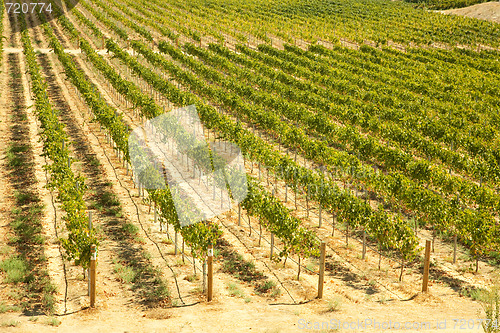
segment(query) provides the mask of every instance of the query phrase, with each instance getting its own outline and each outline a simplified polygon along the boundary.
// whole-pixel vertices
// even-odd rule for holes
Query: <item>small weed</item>
[[[229,283],[228,286],[230,296],[234,296],[238,297],[243,298],[244,296],[243,292],[239,289],[235,283]]]
[[[93,166],[91,167],[96,168],[100,166],[101,164],[98,159],[94,156],[89,156],[89,162],[90,166]]]
[[[309,273],[312,272],[316,272],[316,268],[317,266],[313,263],[308,263],[306,266],[307,270],[305,271]]]
[[[245,297],[244,299],[245,303],[247,303],[251,302],[251,298],[249,297]]]
[[[23,297],[22,293],[21,293],[13,290],[8,293],[9,297],[13,299],[14,300],[19,301]]]
[[[2,327],[16,327],[20,325],[20,322],[19,321],[11,320],[10,321],[4,322],[3,321],[0,325]]]
[[[122,226],[123,232],[124,232],[128,234],[134,236],[138,234],[139,228],[135,225],[131,223],[126,223]]]
[[[164,238],[163,238],[161,242],[164,244],[169,245],[173,243],[172,240],[166,237]]]
[[[2,246],[0,249],[0,255],[4,255],[8,254],[12,252],[12,248],[8,246]]]
[[[280,288],[276,287],[274,287],[272,293],[271,291],[271,295],[269,295],[273,298],[276,298],[280,296],[282,292]]]
[[[124,266],[119,263],[116,263],[114,267],[114,272],[118,275],[122,282],[129,283],[130,283],[135,279],[136,275],[132,267]]]
[[[387,297],[385,295],[381,295],[378,300],[379,303],[384,304],[387,302]]]
[[[1,302],[0,305],[0,314],[3,313],[11,311],[18,311],[22,310],[20,308],[16,306],[12,306],[8,305],[3,302]]]
[[[21,259],[16,257],[11,257],[0,262],[0,269],[6,273],[6,282],[11,283],[16,283],[21,282],[24,280],[26,273],[26,266],[25,262]]]
[[[38,202],[39,200],[37,196],[32,193],[28,192],[19,191],[15,191],[14,194],[15,199],[17,204],[22,206],[33,202]]]
[[[199,280],[199,276],[193,274],[191,275],[187,275],[184,279],[190,282],[194,282],[198,280]]]
[[[327,310],[325,311],[330,312],[335,312],[340,310],[341,300],[339,297],[335,297],[334,299],[331,299],[328,301]]]
[[[47,321],[47,325],[58,327],[61,323],[61,321],[54,317],[50,317]]]
[[[260,294],[264,294],[270,291],[276,286],[276,284],[275,282],[271,280],[268,280],[259,284],[255,287],[256,292]]]
[[[22,154],[19,153],[25,153],[28,149],[28,146],[26,145],[12,144],[8,149],[6,154],[7,158],[8,166],[12,168],[15,168],[22,167],[25,162],[24,163],[24,158]]]
[[[201,286],[196,286],[198,287],[193,288],[192,293],[195,294],[203,294],[203,290]]]
[[[459,291],[459,294],[466,297],[470,297],[472,300],[476,301],[480,301],[484,302],[485,301],[484,297],[488,295],[487,291],[483,289],[475,287],[467,287],[463,286]]]
[[[146,244],[146,242],[144,238],[139,236],[135,236],[137,237],[134,237],[134,241],[140,244]]]

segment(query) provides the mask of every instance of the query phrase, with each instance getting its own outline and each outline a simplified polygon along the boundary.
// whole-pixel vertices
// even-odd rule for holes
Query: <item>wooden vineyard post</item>
[[[177,255],[178,249],[178,235],[177,231],[175,231],[174,244],[175,242],[174,247],[174,255]]]
[[[428,280],[429,276],[430,258],[431,242],[430,240],[426,240],[425,255],[424,268],[424,272],[422,288],[422,292],[428,292]]]
[[[297,211],[297,199],[298,193],[297,184],[295,184],[295,194],[294,192],[295,200],[295,208]]]
[[[96,287],[95,289],[96,283],[96,247],[93,243],[91,246],[91,250],[90,271],[90,307],[93,308],[95,307],[95,301]]]
[[[262,225],[260,220],[260,216],[259,219],[259,247],[261,246],[262,232]]]
[[[182,260],[184,264],[185,262],[185,244],[184,239],[183,237],[182,244]]]
[[[90,296],[90,292],[91,286],[90,287],[91,282],[90,281],[90,268],[89,268],[87,273],[88,283],[88,296]],[[90,210],[88,213],[89,227],[89,231],[92,230],[92,213]]]
[[[456,262],[456,258],[457,242],[457,236],[455,233],[454,238],[454,245],[453,260],[453,264],[457,263]]]
[[[271,238],[270,253],[270,259],[274,258],[273,257],[274,243],[274,235],[275,234],[271,233]]]
[[[202,272],[203,282],[202,280],[203,288],[203,293],[207,292],[206,291],[207,272],[207,259],[204,259],[203,262],[202,268]]]
[[[238,226],[241,226],[241,206],[242,205],[238,204]]]
[[[306,188],[306,213],[308,219],[309,217],[309,183]]]
[[[213,247],[211,244],[208,249],[208,281],[207,300],[209,303],[212,299],[213,293]]]
[[[367,231],[363,230],[363,243],[362,254],[362,258],[364,261],[366,254],[366,232]]]
[[[325,263],[325,252],[326,244],[323,240],[321,243],[320,250],[320,264],[319,269],[318,290],[318,297],[320,300],[323,296],[324,279]]]
[[[322,224],[322,207],[320,203],[319,208],[319,228],[321,228]]]

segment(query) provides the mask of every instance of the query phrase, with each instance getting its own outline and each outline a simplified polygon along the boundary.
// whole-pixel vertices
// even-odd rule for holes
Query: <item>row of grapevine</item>
[[[89,229],[86,214],[86,207],[83,198],[86,189],[85,180],[81,175],[76,176],[71,169],[71,162],[68,137],[65,132],[63,124],[59,122],[57,114],[52,107],[46,93],[47,85],[41,74],[41,69],[36,59],[36,54],[32,46],[25,20],[20,20],[23,28],[21,38],[28,67],[28,71],[31,78],[31,89],[35,97],[35,111],[43,129],[40,135],[44,144],[43,147],[44,155],[52,162],[44,167],[50,172],[50,180],[48,184],[50,188],[57,190],[57,196],[63,211],[67,214],[63,217],[68,233],[67,238],[62,238],[61,243],[66,252],[68,258],[84,268],[88,268],[90,263],[91,245],[98,245],[95,229]]]

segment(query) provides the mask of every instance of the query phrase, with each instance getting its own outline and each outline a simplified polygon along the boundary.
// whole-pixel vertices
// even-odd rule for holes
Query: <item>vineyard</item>
[[[234,332],[251,329],[260,332],[322,331],[379,331],[410,323],[412,331],[441,331],[445,328],[493,332],[500,329],[500,311],[488,302],[499,282],[497,274],[500,258],[500,24],[429,11],[469,5],[474,1],[426,1],[420,2],[365,0],[331,1],[147,0],[45,0],[40,3],[0,0],[0,189],[0,330],[8,332],[41,330],[138,331]],[[141,148],[148,140],[144,133],[157,133],[166,152]],[[236,155],[241,164],[225,165]]]

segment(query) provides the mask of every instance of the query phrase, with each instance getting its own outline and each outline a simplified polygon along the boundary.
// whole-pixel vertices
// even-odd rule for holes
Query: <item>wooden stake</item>
[[[324,279],[325,261],[325,252],[326,244],[323,240],[321,243],[320,250],[320,265],[319,270],[318,291],[318,297],[320,300],[323,296]]]
[[[182,259],[184,265],[185,262],[185,243],[183,238],[182,243]]]
[[[259,247],[261,246],[262,230],[262,226],[260,222],[261,222],[259,217]]]
[[[242,205],[238,204],[238,226],[241,226],[241,206]]]
[[[95,289],[96,283],[96,247],[93,243],[91,246],[91,250],[90,271],[90,307],[93,308],[95,307],[95,301],[96,287]]]
[[[91,288],[90,273],[89,269],[87,269],[88,273],[88,278],[87,276],[88,282],[88,296],[90,296],[91,292]],[[92,213],[90,210],[88,213],[88,217],[89,225],[88,223],[89,229],[89,231],[92,230]],[[85,277],[85,269],[84,271],[84,279]]]
[[[363,244],[362,257],[363,261],[365,259],[366,251],[366,232],[367,231],[363,230]]]
[[[320,203],[319,208],[319,228],[321,228],[322,224],[322,207]]]
[[[275,234],[271,233],[271,238],[270,253],[270,259],[274,258],[273,257],[274,243],[274,235]]]
[[[297,209],[297,197],[298,195],[297,190],[297,186],[295,183],[295,194],[294,192],[295,200],[295,209]]]
[[[207,300],[209,303],[212,299],[213,293],[213,247],[211,244],[208,249],[208,285],[207,296]]]
[[[307,218],[309,218],[309,183],[306,188],[306,210]]]
[[[300,281],[301,265],[301,257],[299,253],[298,256],[298,270],[297,281]]]
[[[454,245],[453,260],[453,264],[457,263],[456,262],[456,258],[457,242],[457,236],[455,233],[454,238]]]
[[[424,271],[423,281],[422,288],[422,292],[428,292],[428,282],[429,276],[430,258],[431,242],[430,240],[426,240],[425,254]]]
[[[202,267],[203,272],[202,273],[203,280],[202,283],[203,289],[203,293],[207,292],[206,291],[206,287],[207,271],[207,261],[208,260],[204,259]]]
[[[251,220],[248,210],[247,211],[248,222],[249,230],[249,238],[251,235],[252,231],[251,224]]]
[[[175,244],[174,255],[177,255],[178,241],[178,234],[176,230],[175,233]]]

